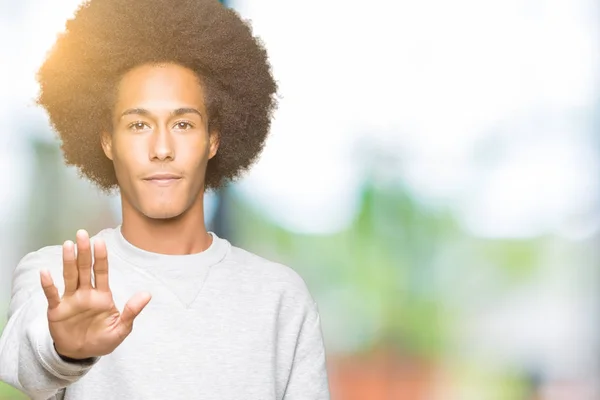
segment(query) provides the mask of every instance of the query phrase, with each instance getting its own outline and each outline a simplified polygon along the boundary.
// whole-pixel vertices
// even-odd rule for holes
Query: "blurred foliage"
[[[0,400],[16,400],[27,399],[27,396],[10,386],[1,382],[0,383]]]
[[[450,210],[428,208],[402,187],[383,187],[367,184],[363,188],[361,206],[354,221],[344,231],[328,235],[307,235],[286,230],[269,220],[258,210],[253,208],[234,194],[231,202],[232,219],[235,223],[235,244],[266,257],[288,265],[301,273],[320,304],[325,304],[329,294],[337,290],[348,291],[348,295],[339,297],[342,304],[337,304],[337,313],[327,315],[324,319],[341,319],[348,329],[338,330],[345,336],[364,336],[360,343],[354,345],[354,351],[365,351],[380,346],[391,346],[424,358],[436,358],[444,351],[449,333],[456,324],[460,323],[459,312],[447,299],[453,295],[447,291],[466,290],[461,274],[477,274],[475,268],[480,265],[497,270],[504,281],[519,284],[533,276],[539,262],[540,244],[534,240],[510,241],[477,239],[469,236],[463,231]],[[344,313],[359,321],[344,321]],[[443,278],[450,273],[451,279]]]

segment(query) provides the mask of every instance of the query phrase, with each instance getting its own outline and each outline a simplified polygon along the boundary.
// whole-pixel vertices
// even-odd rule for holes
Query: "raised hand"
[[[134,320],[151,299],[150,293],[137,293],[125,305],[122,314],[115,306],[109,284],[108,274],[109,272],[106,245],[100,238],[94,241],[94,258],[93,263],[89,236],[83,229],[77,233],[77,256],[73,242],[68,241],[63,244],[63,272],[65,291],[61,298],[49,272],[44,270],[40,274],[42,287],[48,302],[48,318],[50,333],[54,341],[56,350],[61,356],[73,359],[85,359],[109,354],[122,343],[132,330]],[[92,285],[91,272],[93,268],[96,285]]]

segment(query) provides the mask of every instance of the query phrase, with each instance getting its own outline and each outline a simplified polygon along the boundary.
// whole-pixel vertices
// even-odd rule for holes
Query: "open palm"
[[[132,330],[134,320],[148,303],[152,297],[147,293],[138,293],[127,302],[122,313],[116,308],[109,285],[107,252],[105,243],[100,239],[95,240],[93,263],[90,241],[87,232],[80,230],[77,234],[77,256],[74,244],[68,240],[63,246],[63,276],[66,290],[61,298],[49,272],[41,271],[41,281],[48,303],[48,319],[50,332],[57,351],[61,356],[76,359],[84,359],[109,354],[125,340]],[[92,282],[92,268],[94,272],[94,286]]]

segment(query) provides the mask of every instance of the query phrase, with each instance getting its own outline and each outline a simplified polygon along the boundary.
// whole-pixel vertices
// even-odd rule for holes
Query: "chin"
[[[165,220],[174,219],[182,215],[186,211],[182,209],[164,208],[152,208],[141,211],[147,218],[155,220]]]

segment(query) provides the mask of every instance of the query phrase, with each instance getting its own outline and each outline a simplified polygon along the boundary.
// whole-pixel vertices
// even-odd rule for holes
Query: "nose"
[[[175,159],[175,153],[174,144],[172,139],[171,134],[168,129],[158,129],[153,132],[153,142],[150,148],[150,160],[162,161],[171,160]]]

